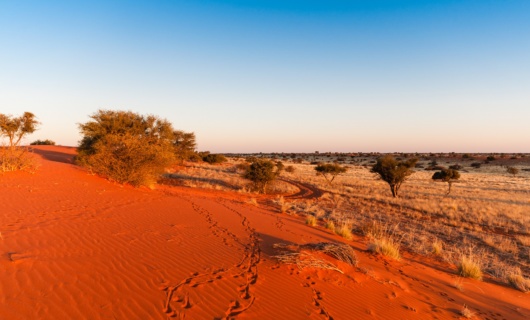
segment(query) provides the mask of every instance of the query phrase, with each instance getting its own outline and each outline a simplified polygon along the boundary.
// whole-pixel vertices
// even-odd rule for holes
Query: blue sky
[[[196,132],[199,149],[215,152],[244,152],[381,151],[530,152],[530,1],[398,1],[291,1],[46,1],[0,0],[0,112],[15,115],[28,111],[34,112],[42,123],[40,130],[26,140],[51,139],[62,145],[76,145],[80,139],[77,124],[88,120],[88,116],[99,109],[130,110],[144,114],[151,113],[170,120],[176,128]]]

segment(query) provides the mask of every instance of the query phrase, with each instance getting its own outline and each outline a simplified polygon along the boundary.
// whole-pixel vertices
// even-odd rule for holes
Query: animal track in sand
[[[251,287],[256,285],[258,277],[258,265],[261,260],[261,252],[258,235],[250,225],[249,220],[236,210],[220,202],[218,203],[240,217],[242,226],[248,235],[248,242],[244,242],[236,235],[225,228],[221,227],[208,210],[201,207],[192,201],[188,200],[195,211],[205,218],[208,223],[208,227],[213,234],[222,238],[223,244],[230,246],[238,245],[242,247],[244,253],[240,262],[227,269],[221,268],[215,270],[211,272],[194,272],[190,276],[174,286],[163,286],[159,289],[166,291],[166,301],[163,310],[168,317],[185,317],[186,310],[192,308],[192,304],[189,295],[189,290],[198,290],[202,285],[206,285],[229,278],[236,279],[242,278],[245,281],[237,287],[238,297],[230,302],[224,314],[223,319],[228,319],[242,313],[250,308],[254,302],[255,298],[252,293]]]

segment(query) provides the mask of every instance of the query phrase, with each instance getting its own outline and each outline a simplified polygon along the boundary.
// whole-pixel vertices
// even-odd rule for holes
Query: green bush
[[[217,164],[222,163],[227,161],[226,157],[224,155],[218,154],[208,154],[202,158],[203,161],[208,163],[211,164]]]
[[[254,190],[261,193],[266,193],[267,187],[270,183],[276,179],[280,172],[277,167],[272,161],[259,159],[251,163],[247,170],[242,176],[247,179],[252,181]]]
[[[53,141],[48,139],[44,140],[37,140],[30,143],[30,145],[53,145],[57,144]]]
[[[166,167],[170,165],[176,160],[176,156],[174,147],[175,137],[172,125],[167,121],[154,116],[144,116],[128,111],[100,110],[89,117],[93,120],[79,125],[80,130],[83,137],[79,145],[76,163],[98,174],[120,183],[128,183],[134,186],[151,186],[165,170]]]

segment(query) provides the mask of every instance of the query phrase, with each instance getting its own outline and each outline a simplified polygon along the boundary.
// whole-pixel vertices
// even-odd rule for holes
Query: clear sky
[[[0,112],[15,115],[31,110],[43,124],[26,142],[38,139],[51,139],[62,145],[76,145],[80,138],[77,123],[88,121],[88,116],[99,109],[131,110],[143,114],[151,113],[170,120],[177,129],[195,132],[200,149],[215,152],[248,152],[379,151],[530,152],[530,1],[501,0],[453,1],[374,0],[356,1],[323,0],[141,1],[52,1],[0,0]]]

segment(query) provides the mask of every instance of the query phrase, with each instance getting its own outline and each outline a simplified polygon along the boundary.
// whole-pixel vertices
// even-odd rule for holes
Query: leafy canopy
[[[320,164],[315,167],[316,173],[322,175],[330,185],[331,185],[336,176],[346,172],[348,168],[339,165],[337,164]]]
[[[376,173],[380,179],[388,183],[390,187],[393,197],[397,197],[399,193],[399,190],[403,182],[405,182],[408,177],[414,173],[413,169],[418,160],[416,159],[411,159],[404,161],[399,161],[395,159],[392,155],[385,155],[385,156],[378,158],[376,162],[371,169],[371,172]]]

